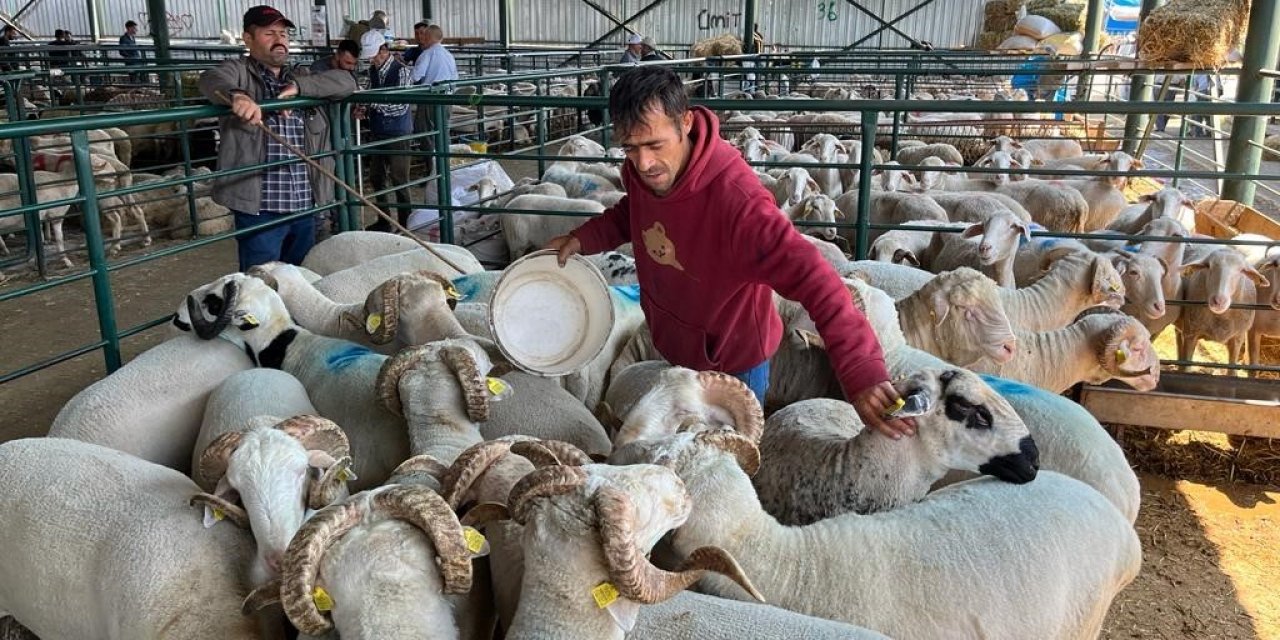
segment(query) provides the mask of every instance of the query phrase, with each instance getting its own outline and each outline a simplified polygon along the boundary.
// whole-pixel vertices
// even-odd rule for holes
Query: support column
[[[1105,18],[1105,0],[1088,0],[1085,29],[1082,46],[1081,59],[1087,59],[1099,50],[1099,43]],[[1088,100],[1092,89],[1092,74],[1082,74],[1079,78],[1075,100]]]
[[[498,4],[499,37],[500,45],[504,50],[510,48],[511,39],[510,20],[511,0],[496,0]]]
[[[420,18],[429,22],[433,20],[434,16],[433,7],[433,0],[422,0],[421,5],[422,17]]]
[[[759,0],[744,0],[744,4],[743,13],[744,17],[743,36],[743,49],[745,53],[762,53],[755,48],[754,29],[758,13],[758,6]]]
[[[1140,142],[1136,139],[1145,129],[1150,116],[1146,114],[1131,114],[1126,117],[1124,133],[1124,150],[1132,155]],[[1149,102],[1154,98],[1153,85],[1153,76],[1149,74],[1135,74],[1131,80],[1129,102]],[[1142,0],[1139,21],[1140,27],[1152,10],[1162,4],[1161,0]]]
[[[149,26],[155,49],[156,64],[162,66],[172,64],[169,47],[170,43],[167,22],[166,0],[146,0]]]
[[[1280,28],[1280,11],[1275,2],[1254,1],[1251,7],[1243,60],[1236,97],[1236,103],[1271,103],[1274,81],[1258,72],[1275,64],[1280,53],[1280,38],[1272,37]],[[1226,173],[1258,173],[1261,160],[1261,149],[1254,145],[1262,143],[1266,130],[1266,118],[1262,116],[1236,116],[1233,121],[1226,165]],[[1221,197],[1238,201],[1251,206],[1254,201],[1256,185],[1252,180],[1226,180]]]
[[[97,0],[86,0],[88,22],[90,33],[90,38],[93,43],[100,43],[102,35],[98,9]]]

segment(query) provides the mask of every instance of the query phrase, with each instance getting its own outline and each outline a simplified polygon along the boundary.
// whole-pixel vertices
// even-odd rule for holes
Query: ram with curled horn
[[[271,427],[258,426],[222,434],[207,445],[199,459],[195,475],[199,485],[213,492],[194,495],[190,503],[204,507],[206,527],[225,518],[242,527],[251,529],[258,543],[258,554],[253,569],[255,584],[279,575],[280,562],[289,541],[302,525],[308,510],[319,509],[345,496],[347,481],[355,479],[351,466],[350,448],[346,436],[338,425],[320,416],[304,415],[280,421]]]
[[[764,418],[760,404],[748,387],[733,376],[717,372],[697,372],[680,367],[673,367],[663,362],[650,361],[634,364],[621,371],[610,385],[606,397],[606,413],[616,418],[617,433],[614,438],[615,445],[620,446],[635,440],[669,435],[682,423],[698,422],[713,426],[730,426],[753,441],[758,441],[763,430]]]

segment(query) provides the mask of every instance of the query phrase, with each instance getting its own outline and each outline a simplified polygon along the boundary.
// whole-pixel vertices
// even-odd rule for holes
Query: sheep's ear
[[[241,613],[246,616],[253,615],[264,608],[280,603],[280,591],[281,581],[277,578],[253,590],[242,602]]]
[[[1181,273],[1183,277],[1189,277],[1200,271],[1207,269],[1209,266],[1202,262],[1196,262],[1184,264],[1181,269]]]
[[[1169,274],[1169,265],[1167,260],[1163,257],[1156,257],[1157,261],[1158,261],[1162,268],[1162,276]]]
[[[825,350],[826,346],[824,341],[821,336],[813,332],[803,329],[795,329],[793,335],[800,341],[804,348],[809,349],[815,348]]]
[[[819,187],[816,181],[811,177],[806,181],[806,187],[818,191]]]
[[[1266,287],[1270,285],[1269,280],[1261,273],[1254,268],[1249,266],[1246,266],[1243,271],[1244,275],[1251,279],[1257,287]]]
[[[930,301],[931,307],[931,318],[935,326],[940,325],[946,318],[949,314],[951,307],[950,302],[945,291],[937,290]]]
[[[325,470],[333,466],[338,461],[328,453],[322,450],[307,450],[308,466],[321,470]]]
[[[1014,228],[1020,232],[1024,240],[1030,241],[1032,237],[1031,233],[1031,229],[1030,225],[1022,224],[1014,224]]]
[[[961,235],[964,238],[970,238],[984,235],[985,231],[983,224],[973,224],[965,228]]]
[[[918,268],[920,268],[921,264],[917,256],[912,251],[904,249],[896,249],[893,255],[892,262],[901,264],[902,263],[906,263]]]
[[[1124,275],[1128,268],[1129,264],[1126,256],[1117,253],[1111,256],[1111,261],[1116,270],[1120,275]]]

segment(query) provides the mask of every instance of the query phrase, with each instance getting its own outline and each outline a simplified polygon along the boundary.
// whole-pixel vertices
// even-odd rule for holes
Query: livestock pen
[[[768,138],[791,134],[788,151],[799,151],[806,139],[819,132],[857,140],[857,163],[805,163],[803,167],[857,170],[859,178],[844,220],[796,223],[804,230],[833,226],[849,236],[853,258],[867,257],[873,233],[900,227],[872,220],[873,175],[900,170],[931,170],[981,177],[1000,173],[1044,177],[1103,176],[1206,185],[1205,194],[1217,194],[1217,181],[1255,181],[1264,186],[1280,178],[1273,163],[1253,172],[1228,171],[1175,148],[1201,147],[1187,135],[1191,117],[1229,118],[1280,116],[1280,106],[1226,102],[1128,102],[1101,85],[1136,73],[1157,74],[1163,69],[1108,66],[1108,61],[1056,63],[1028,69],[1023,58],[970,53],[894,51],[678,61],[671,64],[687,79],[696,102],[720,113],[726,138],[751,125]],[[23,217],[26,239],[6,264],[11,280],[0,288],[0,305],[5,305],[5,355],[0,373],[6,405],[30,415],[88,382],[81,362],[101,358],[108,373],[140,347],[154,342],[185,293],[233,267],[228,231],[202,232],[198,201],[207,196],[209,156],[195,134],[223,111],[179,94],[168,108],[109,113],[85,103],[85,117],[21,122],[20,115],[0,127],[0,140],[12,140],[18,176],[29,172],[32,137],[70,132],[71,170],[65,178],[78,192],[62,200],[38,203],[34,184],[18,184],[23,205],[0,212],[0,220]],[[569,55],[478,53],[478,70],[516,72],[466,78],[438,92],[410,91],[361,92],[338,104],[324,105],[305,100],[283,101],[271,108],[325,108],[334,120],[333,139],[338,176],[364,189],[365,196],[379,196],[363,182],[360,160],[385,151],[359,141],[359,123],[349,118],[351,106],[374,103],[408,103],[435,110],[436,122],[450,121],[451,129],[433,132],[435,151],[412,151],[416,157],[436,156],[438,166],[475,166],[492,161],[512,177],[542,177],[562,156],[559,148],[571,135],[584,135],[610,148],[612,140],[604,94],[623,67],[552,68]],[[1143,397],[1208,404],[1177,410],[1184,416],[1200,411],[1197,426],[1242,435],[1275,435],[1276,382],[1266,377],[1280,371],[1273,346],[1265,365],[1183,359],[1161,351],[1161,388],[1134,397],[1111,386],[1083,386],[1078,397],[1093,411],[1115,399],[1134,408]],[[1086,150],[1138,149],[1143,137],[1126,128],[1130,118],[1162,114],[1178,116],[1180,135],[1153,139],[1139,156],[1148,166],[1120,171],[985,167],[943,168],[887,163],[908,141],[945,142],[979,148],[996,132],[1022,139],[1075,137]],[[562,215],[566,213],[492,206],[503,194],[492,194],[487,202],[459,202],[454,173],[434,177],[416,173],[412,182],[384,189],[410,188],[412,209],[433,212],[422,232],[446,243],[476,244],[495,238],[495,231],[472,233],[459,222],[494,215]],[[148,167],[155,181],[105,185],[92,169],[90,130],[149,126],[170,123],[163,136],[178,147],[178,156]],[[104,198],[131,196],[144,205],[149,194],[157,201],[178,200],[180,214],[166,227],[185,226],[190,236],[139,248],[140,230],[129,229],[125,247],[115,256],[101,222]],[[1090,98],[1064,103],[996,99],[996,93],[1012,94],[1008,77],[1029,71],[1063,75],[1065,85],[1080,86],[1079,75],[1093,76]],[[65,205],[77,208],[84,246],[68,252],[78,266],[64,270],[43,254],[39,211]],[[1219,243],[1265,247],[1277,240],[1209,239],[1121,234],[1123,242]],[[372,220],[352,196],[340,193],[336,229],[355,230]],[[793,123],[778,112],[842,113],[847,123]],[[755,97],[753,90],[783,88],[805,92],[808,98]],[[1090,239],[1087,233],[1034,230],[1032,239]],[[768,159],[751,163],[763,169],[785,169],[800,163]],[[733,113],[773,112],[771,119],[733,122]],[[1205,369],[1258,372],[1259,379],[1207,374]],[[573,161],[618,164],[618,157],[577,155]],[[1260,214],[1275,216],[1273,205],[1263,200],[1253,203]],[[1172,307],[1205,303],[1181,298],[1166,301]],[[1234,304],[1235,309],[1267,310],[1266,304]],[[43,419],[21,427],[36,433]],[[946,99],[970,92],[975,100]],[[43,279],[33,265],[49,265]]]

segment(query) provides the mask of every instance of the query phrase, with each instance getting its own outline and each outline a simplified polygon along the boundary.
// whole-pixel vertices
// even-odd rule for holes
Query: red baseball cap
[[[295,25],[278,10],[268,5],[259,5],[249,8],[244,15],[243,22],[244,29],[248,30],[250,26],[263,27],[270,26],[279,22],[283,22],[288,28],[295,28]]]

